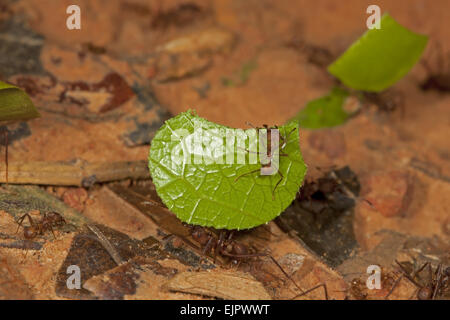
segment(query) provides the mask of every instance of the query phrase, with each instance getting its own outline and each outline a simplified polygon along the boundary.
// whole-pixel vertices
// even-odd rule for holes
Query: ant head
[[[46,216],[50,218],[55,218],[60,216],[58,213],[54,212],[48,212],[47,211]]]
[[[27,226],[23,228],[24,232],[24,237],[29,240],[30,239],[32,239],[36,237],[36,230],[32,227]]]
[[[199,227],[194,227],[192,232],[191,234],[192,238],[200,244],[202,245],[206,245],[210,238],[210,236],[203,228]]]

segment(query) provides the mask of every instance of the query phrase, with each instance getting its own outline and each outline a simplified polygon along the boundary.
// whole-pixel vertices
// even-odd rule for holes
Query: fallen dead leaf
[[[177,275],[172,279],[166,285],[169,290],[178,291],[197,294],[225,299],[254,300],[268,300],[272,299],[261,283],[255,280],[251,275],[240,272],[227,270],[218,270],[214,271],[190,272],[184,272]]]

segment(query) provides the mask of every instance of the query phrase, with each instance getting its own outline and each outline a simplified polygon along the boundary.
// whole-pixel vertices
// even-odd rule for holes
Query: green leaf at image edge
[[[369,30],[360,38],[332,64],[328,67],[328,71],[333,75],[339,79],[347,86],[354,89],[375,92],[379,92],[389,87],[406,75],[419,59],[428,41],[428,36],[417,34],[400,25],[390,15],[386,14],[381,19],[380,24],[381,28]]]
[[[4,82],[0,82],[0,121],[21,121],[36,118],[41,116],[26,93],[17,87]]]
[[[348,92],[335,86],[330,93],[326,95],[311,101],[293,118],[289,121],[294,121],[298,122],[301,128],[316,129],[332,127],[344,124],[350,115],[343,108],[344,102],[348,95]]]
[[[171,155],[175,153],[177,146],[187,146],[194,133],[194,124],[202,124],[204,139],[213,138],[222,143],[226,140],[222,134],[224,130],[231,130],[238,135],[245,135],[244,130],[230,128],[208,121],[189,112],[185,112],[166,121],[156,134],[152,141],[149,156],[149,169],[158,194],[166,206],[181,220],[189,224],[213,227],[219,229],[249,229],[268,222],[275,218],[288,207],[295,198],[306,173],[306,166],[303,161],[299,144],[298,124],[294,122],[280,127],[280,135],[286,135],[291,132],[287,143],[281,152],[288,154],[287,158],[281,155],[279,169],[285,177],[275,191],[275,199],[272,199],[272,190],[279,179],[279,175],[269,176],[261,176],[259,171],[242,177],[235,181],[238,176],[260,168],[262,164],[237,164],[235,160],[233,164],[204,163],[200,164],[189,163],[185,161],[178,165],[172,161]],[[226,154],[231,153],[236,161],[238,148],[225,148],[221,156],[226,158]],[[177,129],[186,130],[187,135],[179,136],[175,133]],[[208,152],[196,150],[207,157]],[[218,129],[220,134],[214,134],[212,129]],[[246,148],[256,150],[247,143]],[[248,157],[248,151],[241,150]],[[217,155],[211,158],[217,159]]]

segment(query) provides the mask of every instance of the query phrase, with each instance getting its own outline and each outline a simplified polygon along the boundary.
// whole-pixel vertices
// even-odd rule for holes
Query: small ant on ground
[[[433,58],[430,54],[431,63],[424,59],[420,62],[425,69],[428,74],[426,79],[420,84],[420,88],[425,91],[432,90],[436,90],[442,92],[450,92],[450,52],[445,55],[440,43],[435,43],[436,51],[435,49],[436,54]]]
[[[19,218],[17,222],[18,226],[16,233],[17,233],[25,218],[28,218],[29,224],[31,225],[23,227],[24,235],[25,239],[30,240],[34,238],[39,235],[43,235],[47,231],[51,231],[54,238],[56,238],[53,229],[55,227],[59,227],[65,224],[66,222],[62,216],[58,213],[54,212],[48,212],[43,214],[43,217],[39,220],[33,220],[29,213],[24,214],[23,216]]]
[[[267,150],[266,154],[261,152],[251,151],[245,148],[243,149],[249,153],[254,153],[265,156],[267,160],[267,163],[263,163],[262,167],[240,175],[235,178],[235,182],[239,180],[241,177],[252,174],[258,172],[267,172],[268,175],[272,175],[274,168],[280,177],[272,191],[272,199],[275,200],[275,191],[284,178],[284,176],[279,169],[279,163],[277,168],[273,162],[272,162],[275,156],[280,156],[288,157],[289,155],[285,153],[279,152],[287,145],[287,141],[291,133],[295,131],[296,128],[294,128],[289,132],[287,136],[280,136],[278,145],[272,145],[272,130],[278,130],[278,126],[269,127],[265,123],[262,128],[258,128],[248,123],[251,126],[259,132],[259,130],[266,130],[267,136],[267,145],[265,145],[265,149]]]
[[[432,265],[428,262],[424,263],[420,268],[415,271],[413,270],[411,274],[401,263],[395,260],[396,264],[400,267],[402,274],[397,280],[394,284],[386,298],[393,292],[395,288],[398,284],[401,278],[405,277],[414,284],[418,289],[414,292],[419,300],[434,300],[440,295],[449,287],[450,281],[450,267],[444,268],[442,264],[439,264],[434,273],[432,270]],[[427,282],[422,286],[417,280],[419,278],[420,274],[428,266],[428,278]]]

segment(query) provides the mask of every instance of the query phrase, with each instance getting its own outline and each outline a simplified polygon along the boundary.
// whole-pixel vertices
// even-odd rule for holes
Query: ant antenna
[[[323,284],[320,284],[297,295],[290,300],[293,300],[301,296],[303,296],[310,292],[311,292],[321,287],[325,288],[324,289],[325,296],[326,300],[329,300],[328,293],[327,289],[326,284],[322,283]]]
[[[247,121],[245,122],[246,124],[247,125],[255,129],[257,129],[253,124]]]

